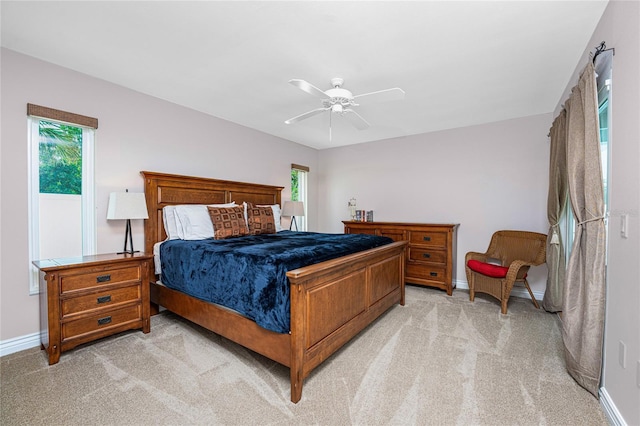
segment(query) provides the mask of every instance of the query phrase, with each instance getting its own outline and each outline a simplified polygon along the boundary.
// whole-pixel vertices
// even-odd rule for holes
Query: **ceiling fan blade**
[[[323,99],[331,99],[325,92],[304,80],[298,79],[293,79],[288,81],[289,83],[310,94],[319,97]]]
[[[392,89],[387,89],[363,94],[354,96],[354,100],[357,104],[361,105],[368,104],[376,102],[386,102],[391,101],[400,100],[404,99],[405,92],[399,88],[390,88]]]
[[[343,116],[355,127],[360,130],[363,130],[371,126],[365,119],[352,109],[345,109]]]
[[[291,124],[305,119],[329,110],[331,108],[318,108],[307,112],[291,118],[285,121],[286,124]]]

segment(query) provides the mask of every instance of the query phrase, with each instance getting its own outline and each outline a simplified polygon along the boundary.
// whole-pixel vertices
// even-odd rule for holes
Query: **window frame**
[[[293,182],[291,182],[292,188],[292,201],[302,201],[304,207],[305,215],[301,217],[296,217],[296,223],[300,231],[308,231],[308,196],[307,198],[308,190],[308,174],[310,170],[309,167],[296,164],[291,164],[291,172],[296,172],[298,181],[297,190],[298,190],[296,200],[293,199]]]
[[[40,273],[32,262],[40,258],[40,201],[40,174],[39,155],[40,133],[39,125],[40,121],[54,122],[72,126],[82,129],[82,192],[81,196],[82,214],[82,255],[91,255],[97,253],[97,225],[95,191],[95,145],[97,125],[97,119],[35,105],[27,104],[27,130],[28,142],[27,146],[28,168],[28,218],[29,228],[28,232],[29,250],[29,295],[36,295],[40,293]]]

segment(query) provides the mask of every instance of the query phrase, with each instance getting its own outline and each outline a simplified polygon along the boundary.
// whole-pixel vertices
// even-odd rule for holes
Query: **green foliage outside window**
[[[39,159],[40,193],[72,194],[79,195],[82,191],[82,128],[41,120],[39,124]]]
[[[291,200],[293,201],[297,201],[299,200],[298,181],[298,171],[292,168],[291,173]]]

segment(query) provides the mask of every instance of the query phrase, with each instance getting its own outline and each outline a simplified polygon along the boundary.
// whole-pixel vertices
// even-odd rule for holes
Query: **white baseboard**
[[[613,401],[604,387],[599,389],[600,404],[609,422],[613,426],[626,426],[627,424],[615,405]]]
[[[5,340],[0,342],[0,356],[4,356],[7,355],[24,350],[40,346],[40,333],[36,332],[31,334]]]
[[[531,299],[529,294],[525,287],[518,286],[514,286],[511,293],[512,296],[522,298]],[[455,283],[457,289],[465,290],[469,289],[467,281],[460,280],[456,280]],[[545,293],[538,291],[533,291],[534,296],[540,304],[543,299]]]

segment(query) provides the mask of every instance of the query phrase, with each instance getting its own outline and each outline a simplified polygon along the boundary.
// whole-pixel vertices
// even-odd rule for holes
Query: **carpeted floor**
[[[168,313],[153,317],[151,333],[127,332],[64,353],[58,365],[49,366],[43,353],[36,348],[0,358],[1,425],[139,425],[150,424],[309,425],[410,425],[414,424],[455,425],[607,425],[599,402],[576,384],[565,371],[558,316],[536,310],[528,299],[511,298],[508,315],[501,315],[498,301],[480,295],[470,304],[466,291],[456,290],[451,298],[439,290],[408,286],[406,307],[396,306],[320,366],[305,380],[302,399],[297,405],[290,402],[288,369]]]

